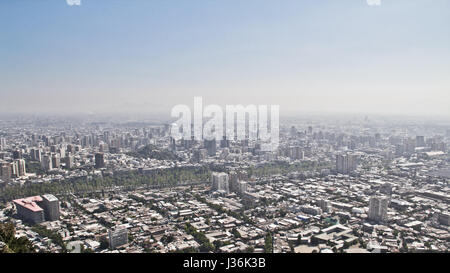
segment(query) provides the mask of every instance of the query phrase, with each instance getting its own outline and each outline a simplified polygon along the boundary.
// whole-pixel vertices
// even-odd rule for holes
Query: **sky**
[[[1,0],[0,5],[0,113],[110,113],[121,112],[170,113],[171,108],[178,104],[193,105],[194,96],[202,96],[204,104],[280,105],[280,113],[367,113],[450,116],[450,0],[381,0],[380,5],[370,5],[364,0],[281,0],[81,0],[81,5],[68,5],[66,0]]]

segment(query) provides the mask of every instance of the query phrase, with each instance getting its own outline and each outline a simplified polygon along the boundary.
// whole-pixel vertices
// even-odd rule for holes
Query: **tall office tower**
[[[4,181],[9,181],[12,177],[12,163],[8,162],[4,162],[0,163],[0,178]]]
[[[125,228],[117,227],[116,229],[112,230],[108,230],[109,240],[109,245],[110,249],[114,249],[128,243],[128,230]]]
[[[353,172],[357,167],[357,163],[356,156],[351,154],[347,154],[345,155],[337,155],[336,158],[336,169],[338,173],[347,174]]]
[[[416,136],[416,147],[425,147],[425,145],[426,147],[425,140],[424,136]]]
[[[58,154],[60,158],[64,158],[66,156],[66,152],[64,147],[62,147],[58,149]]]
[[[17,159],[19,160],[15,160],[14,163],[16,166],[16,171],[17,169],[16,175],[17,177],[21,177],[26,175],[26,171],[25,160],[23,159]]]
[[[22,151],[20,150],[17,150],[13,151],[13,159],[22,159]]]
[[[431,146],[432,150],[435,151],[439,151],[446,152],[446,143],[442,142],[435,142],[437,143],[432,143]]]
[[[443,225],[450,226],[450,213],[448,212],[442,212],[438,214],[438,222]]]
[[[35,149],[34,153],[35,155],[34,157],[36,161],[41,161],[42,156],[41,151],[40,149]]]
[[[231,141],[227,140],[226,136],[223,136],[223,138],[220,143],[220,147],[223,148],[229,148],[230,146],[230,142]]]
[[[76,152],[75,151],[75,149],[73,145],[72,144],[68,144],[67,147],[67,152],[72,153]]]
[[[216,154],[216,140],[214,139],[212,140],[204,140],[204,148],[207,149],[208,153],[208,156],[215,156]]]
[[[304,159],[304,153],[300,146],[296,146],[294,147],[290,147],[289,153],[289,157],[294,160],[297,159],[301,160]]]
[[[72,169],[74,165],[74,164],[73,160],[74,162],[73,156],[69,153],[64,159],[64,161],[66,169]]]
[[[387,220],[387,212],[388,208],[389,200],[387,197],[381,196],[370,197],[368,218],[371,220],[379,222],[383,222]]]
[[[51,159],[50,155],[45,155],[42,157],[41,166],[42,166],[44,170],[49,171],[53,169],[52,158]]]
[[[242,194],[246,192],[248,188],[248,183],[245,181],[238,181],[237,184],[237,191],[235,191],[239,194]]]
[[[30,151],[30,160],[35,161],[36,161],[36,155],[35,150],[33,147]]]
[[[102,142],[99,144],[99,152],[106,152],[108,149],[108,145],[106,143]]]
[[[331,202],[327,200],[321,199],[319,200],[317,200],[316,204],[321,208],[323,212],[331,212]]]
[[[60,166],[60,158],[58,154],[52,154],[52,159],[51,157],[52,163],[53,168],[59,168]]]
[[[235,192],[237,192],[239,184],[238,186],[239,177],[237,172],[235,171],[230,171],[229,174],[229,185],[230,191]]]
[[[105,166],[104,158],[104,154],[102,153],[96,153],[95,156],[95,168],[104,168]]]
[[[176,150],[176,140],[172,137],[170,137],[170,141],[169,148],[170,150],[175,152]]]
[[[308,134],[311,135],[313,134],[313,128],[314,127],[310,126],[308,128]]]
[[[46,195],[42,195],[42,201],[38,202],[39,206],[43,208],[44,212],[45,220],[50,221],[54,221],[59,220],[60,216],[60,206],[59,201],[54,195],[50,194],[44,194]]]
[[[2,150],[6,149],[6,139],[4,138],[0,138],[0,150]]]
[[[229,193],[229,178],[228,174],[221,172],[223,173],[219,173],[215,172],[212,175],[212,191],[220,191],[224,192]]]
[[[416,145],[416,141],[413,139],[407,139],[409,140],[405,140],[405,152],[409,155],[415,153],[415,148],[417,147]]]
[[[52,153],[56,153],[57,151],[57,146],[55,145],[51,145],[50,148],[50,152]]]

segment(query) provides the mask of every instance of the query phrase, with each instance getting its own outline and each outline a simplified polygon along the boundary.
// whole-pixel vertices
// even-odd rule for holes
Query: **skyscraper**
[[[0,138],[0,150],[4,150],[6,147],[6,139],[4,138]]]
[[[218,173],[214,172],[212,175],[212,191],[222,191],[228,193],[230,192],[229,187],[229,179],[228,174],[224,173]]]
[[[70,169],[73,168],[73,156],[69,153],[65,158],[65,165],[66,169]]]
[[[60,208],[59,201],[54,195],[50,194],[44,194],[46,195],[42,195],[42,202],[37,203],[44,209],[44,215],[46,220],[49,221],[54,221],[59,220],[60,214]]]
[[[42,158],[41,164],[44,170],[49,171],[53,169],[53,166],[51,157],[48,155],[44,155]]]
[[[215,156],[216,154],[216,140],[214,139],[210,140],[204,140],[204,148],[207,149],[208,153],[208,156]]]
[[[15,166],[17,173],[16,171],[16,176],[19,177],[26,175],[26,171],[25,160],[23,159],[19,159],[14,161]]]
[[[109,238],[109,247],[112,249],[114,249],[120,246],[124,245],[128,243],[128,232],[126,228],[125,228],[118,227],[113,230],[109,230],[108,232]]]
[[[14,150],[16,151],[13,151],[13,159],[22,159],[22,151],[18,150]]]
[[[8,162],[3,162],[1,163],[0,164],[0,178],[4,181],[8,181],[11,179],[12,175],[12,163]]]
[[[387,197],[381,196],[370,197],[369,208],[369,213],[368,218],[373,221],[382,222],[387,220],[387,212],[388,208],[389,200]]]
[[[424,136],[416,136],[416,147],[425,147],[425,145],[426,147],[425,140]]]
[[[226,136],[223,136],[223,139],[221,140],[220,147],[223,148],[228,148],[230,145],[230,143]]]
[[[336,158],[336,169],[338,173],[347,174],[353,172],[357,167],[357,163],[356,156],[351,154],[347,154],[345,155],[337,155]]]
[[[104,154],[102,153],[96,153],[95,156],[95,168],[103,168],[105,166],[104,159]]]
[[[60,166],[60,159],[58,154],[52,154],[52,167],[55,168],[59,168]]]

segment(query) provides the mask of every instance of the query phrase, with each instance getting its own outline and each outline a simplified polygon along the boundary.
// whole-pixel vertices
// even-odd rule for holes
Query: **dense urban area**
[[[447,252],[449,248],[450,159],[449,155],[450,127],[444,122],[364,116],[344,117],[285,118],[281,120],[279,148],[275,151],[263,151],[258,141],[237,141],[224,137],[221,141],[184,139],[176,141],[169,135],[169,123],[106,119],[102,120],[54,117],[8,117],[0,119],[0,252],[70,252],[74,253],[151,252],[296,253],[333,253],[436,252]]]

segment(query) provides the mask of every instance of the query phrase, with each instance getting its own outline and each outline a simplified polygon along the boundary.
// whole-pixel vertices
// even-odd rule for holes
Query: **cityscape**
[[[215,270],[228,266],[237,269],[251,268],[269,271],[278,266],[271,256],[291,257],[296,254],[327,253],[338,255],[396,253],[448,253],[450,246],[450,59],[450,2],[445,0],[420,0],[398,1],[217,0],[213,1],[52,0],[48,1],[0,1],[0,253],[31,253],[35,257],[43,253],[81,253],[99,257],[99,253],[151,253],[145,257],[172,257],[164,265]],[[255,262],[236,260],[244,254]]]
[[[288,253],[321,253],[448,252],[450,215],[448,206],[450,170],[448,153],[450,138],[448,124],[388,121],[365,116],[341,122],[331,119],[287,119],[280,128],[280,147],[275,151],[261,151],[258,141],[211,140],[197,141],[190,139],[175,141],[170,137],[169,124],[159,124],[127,122],[77,122],[58,119],[33,118],[7,121],[2,119],[1,153],[1,221],[5,231],[12,222],[16,238],[26,238],[30,248],[38,252],[155,252]],[[3,251],[14,251],[3,243]]]

